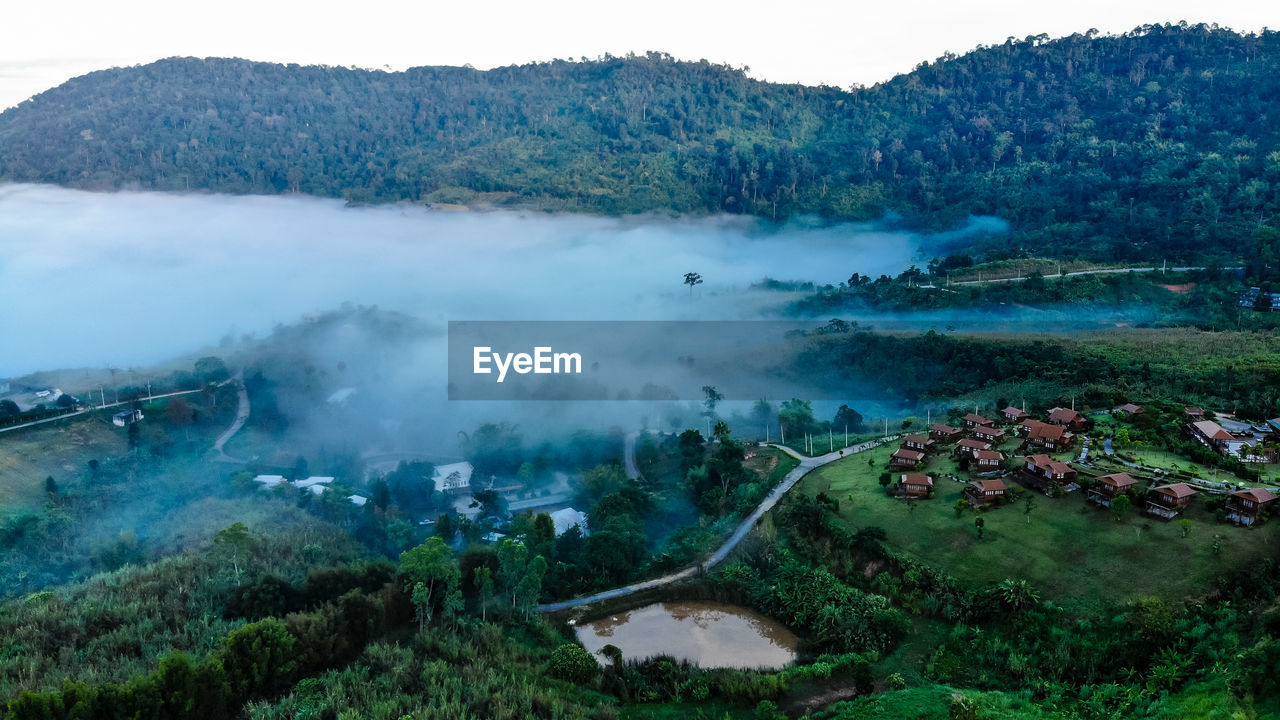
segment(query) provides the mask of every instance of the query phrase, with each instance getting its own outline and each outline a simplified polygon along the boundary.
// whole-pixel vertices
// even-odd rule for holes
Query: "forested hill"
[[[300,192],[359,201],[528,202],[543,207],[607,213],[659,210],[753,213],[770,219],[811,212],[834,218],[871,219],[892,211],[919,225],[944,228],[971,214],[997,214],[1013,223],[1012,243],[1034,254],[1104,258],[1185,258],[1244,253],[1259,226],[1274,224],[1280,202],[1280,38],[1276,32],[1247,36],[1203,26],[1150,26],[1122,36],[1035,37],[941,59],[877,86],[849,91],[758,82],[727,66],[675,61],[661,54],[583,62],[559,61],[484,71],[447,67],[418,68],[399,73],[215,59],[173,59],[76,78],[0,115],[0,178],[92,188],[130,187],[264,193]]]

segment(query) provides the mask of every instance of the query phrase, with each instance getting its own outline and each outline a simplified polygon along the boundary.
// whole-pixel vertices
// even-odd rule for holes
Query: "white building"
[[[432,481],[437,492],[453,494],[461,494],[470,490],[473,468],[471,464],[466,461],[437,466]]]
[[[333,482],[335,478],[330,476],[313,476],[302,480],[297,480],[292,483],[296,488],[303,489],[307,489],[315,495],[321,495],[327,490],[327,485]]]
[[[112,424],[118,427],[123,427],[134,424],[142,420],[144,416],[141,410],[134,410],[119,411],[112,416]]]
[[[571,507],[566,507],[549,514],[552,520],[555,528],[555,535],[559,536],[576,526],[581,530],[584,535],[588,533],[587,516],[586,514]]]

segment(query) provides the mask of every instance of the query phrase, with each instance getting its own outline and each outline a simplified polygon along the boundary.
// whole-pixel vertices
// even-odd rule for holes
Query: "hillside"
[[[1000,215],[1015,231],[991,256],[1025,253],[1110,259],[1238,255],[1279,208],[1280,142],[1274,99],[1280,91],[1280,34],[1244,35],[1205,26],[1148,26],[1120,36],[1033,37],[938,60],[877,86],[849,91],[765,83],[727,66],[677,61],[663,54],[579,62],[558,61],[489,70],[430,66],[393,73],[330,67],[285,66],[239,60],[178,58],[78,77],[0,115],[0,178],[92,188],[201,189],[236,193],[307,193],[365,202],[402,200],[469,203],[518,202],[549,208],[614,214],[654,210],[749,213],[772,219],[808,212],[841,219],[873,219],[895,212],[917,226],[945,228],[971,214]]]

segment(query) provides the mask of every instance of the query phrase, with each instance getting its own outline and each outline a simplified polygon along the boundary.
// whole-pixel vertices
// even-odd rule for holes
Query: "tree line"
[[[917,227],[948,228],[973,215],[995,215],[1010,221],[1013,233],[985,242],[990,258],[1022,254],[1103,259],[1193,258],[1241,254],[1255,228],[1275,225],[1280,165],[1273,98],[1280,92],[1280,33],[1240,34],[1211,25],[1148,25],[1113,37],[1092,31],[1055,39],[1035,35],[940,58],[881,84],[849,89],[762,83],[729,66],[676,60],[661,53],[578,61],[559,60],[483,71],[454,67],[423,67],[397,72],[258,63],[241,60],[177,58],[80,76],[0,115],[0,178],[94,188],[202,189],[236,193],[306,193],[358,202],[533,203],[541,207],[613,214],[653,211],[747,213],[776,221],[804,213],[836,219],[870,220],[894,213]]]

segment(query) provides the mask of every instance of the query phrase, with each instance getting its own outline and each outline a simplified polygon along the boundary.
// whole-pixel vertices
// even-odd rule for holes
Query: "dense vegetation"
[[[485,71],[431,66],[398,73],[214,59],[173,59],[79,77],[0,115],[0,178],[96,188],[200,189],[260,193],[301,192],[365,202],[402,200],[475,203],[526,201],[545,207],[620,214],[648,210],[748,213],[772,219],[810,212],[831,218],[872,219],[894,212],[917,224],[945,228],[970,215],[995,215],[1010,221],[1015,231],[991,253],[1144,259],[1239,255],[1253,230],[1276,216],[1280,162],[1273,98],[1280,92],[1280,34],[1243,35],[1204,26],[1147,26],[1118,37],[1090,32],[1055,40],[1040,35],[939,59],[872,88],[841,89],[761,83],[730,67],[677,61],[661,54],[578,62],[558,61]]]
[[[811,376],[819,375],[860,388],[888,390],[909,406],[921,401],[952,402],[959,396],[982,395],[987,403],[1001,398],[1020,397],[1011,392],[1024,391],[1034,405],[1060,404],[1073,395],[1084,405],[1113,408],[1134,396],[1238,410],[1245,417],[1262,420],[1280,403],[1280,343],[1274,334],[1257,332],[1207,332],[1191,330],[1132,330],[1082,333],[1069,337],[1049,335],[968,336],[934,331],[918,334],[876,332],[836,320],[810,339],[811,344],[802,350],[791,371]]]

